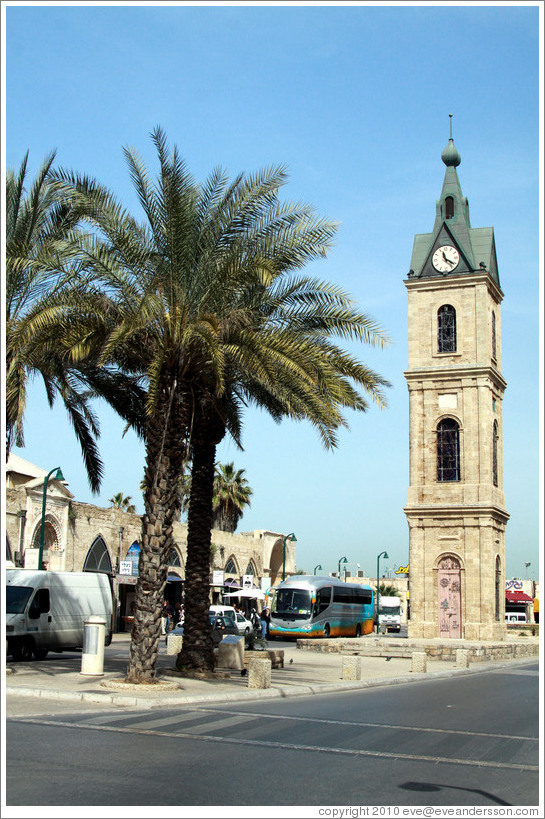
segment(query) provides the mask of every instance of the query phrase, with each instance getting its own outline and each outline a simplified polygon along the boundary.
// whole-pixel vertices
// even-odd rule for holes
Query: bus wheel
[[[329,624],[325,624],[323,632],[324,638],[328,639],[330,636],[330,628]]]
[[[356,632],[355,634],[356,638],[362,637],[361,636],[361,624],[358,623],[356,627]]]

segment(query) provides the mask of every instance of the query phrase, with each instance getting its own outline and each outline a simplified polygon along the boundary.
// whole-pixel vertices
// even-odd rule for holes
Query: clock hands
[[[444,251],[442,251],[442,255],[444,260],[449,264],[454,266],[455,263],[454,260],[450,259],[446,256]]]

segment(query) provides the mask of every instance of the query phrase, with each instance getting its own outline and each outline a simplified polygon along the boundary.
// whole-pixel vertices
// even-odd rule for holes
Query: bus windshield
[[[273,603],[272,615],[282,617],[282,616],[297,619],[306,619],[310,617],[311,611],[311,594],[309,590],[295,589],[286,588],[277,590]]]
[[[6,613],[23,613],[27,603],[34,589],[30,587],[23,587],[8,585],[6,588]]]

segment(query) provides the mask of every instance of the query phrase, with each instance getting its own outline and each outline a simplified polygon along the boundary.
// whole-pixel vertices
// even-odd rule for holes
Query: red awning
[[[528,595],[522,591],[506,591],[506,602],[511,603],[520,603],[533,602],[533,598]]]

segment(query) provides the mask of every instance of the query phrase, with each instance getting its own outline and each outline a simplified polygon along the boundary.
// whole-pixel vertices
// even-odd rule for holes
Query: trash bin
[[[104,653],[106,621],[102,618],[97,616],[90,616],[85,620],[84,625],[81,674],[91,676],[103,676]]]

